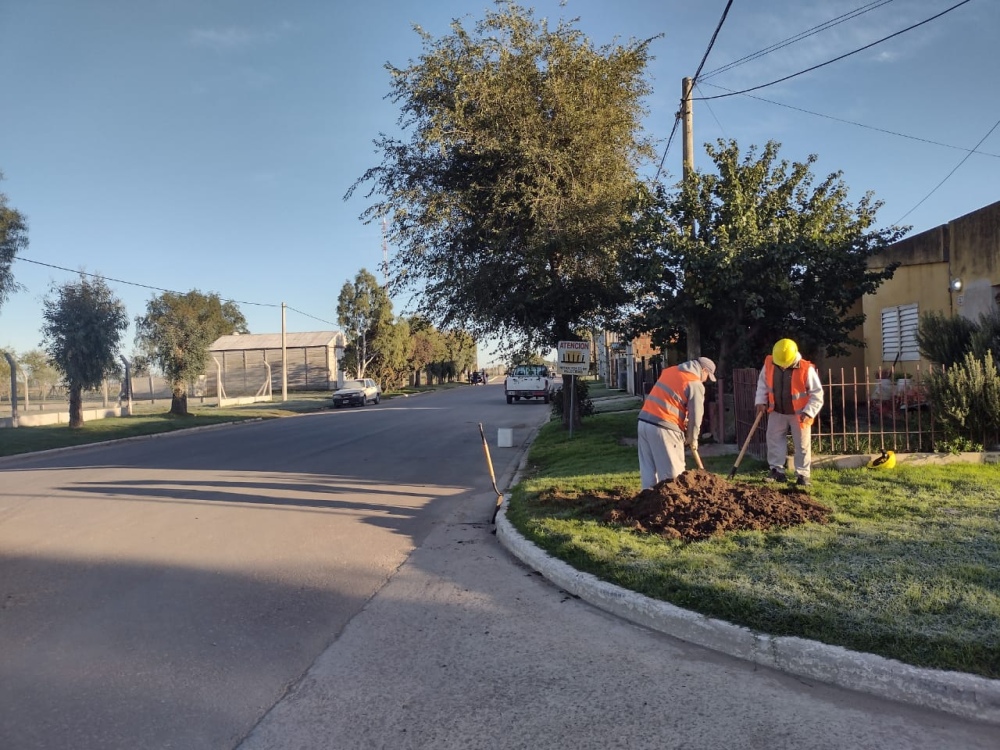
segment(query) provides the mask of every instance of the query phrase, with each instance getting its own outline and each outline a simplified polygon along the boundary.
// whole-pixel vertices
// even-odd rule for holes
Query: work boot
[[[784,483],[788,480],[785,473],[777,469],[772,468],[767,476],[764,481],[769,483],[780,482]]]
[[[803,487],[807,487],[811,485],[811,480],[807,477],[802,475],[798,475],[796,481],[796,486]]]

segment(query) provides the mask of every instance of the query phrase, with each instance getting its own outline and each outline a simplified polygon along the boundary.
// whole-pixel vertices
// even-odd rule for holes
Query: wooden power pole
[[[692,93],[694,80],[690,78],[683,78],[682,83],[682,91],[681,110],[683,145],[683,184],[686,185],[694,170],[694,147]],[[686,326],[687,340],[687,357],[690,360],[701,356],[700,333],[700,325],[696,317],[692,316],[687,322]],[[690,229],[693,238],[696,233],[696,228],[693,223]]]

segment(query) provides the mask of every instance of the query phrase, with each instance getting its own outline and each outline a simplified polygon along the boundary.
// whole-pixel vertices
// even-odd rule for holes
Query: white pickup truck
[[[504,382],[506,400],[508,404],[524,399],[540,398],[546,405],[550,400],[550,394],[554,379],[546,365],[517,365],[512,368],[507,375]]]

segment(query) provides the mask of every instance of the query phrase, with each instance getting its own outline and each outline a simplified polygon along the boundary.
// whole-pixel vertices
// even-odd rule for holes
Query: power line
[[[728,0],[727,4],[717,25],[704,54],[693,78],[693,83],[696,83],[698,78],[718,35],[732,5],[735,0]],[[660,174],[680,119],[680,112],[675,116],[675,120],[662,157],[653,181],[657,180]]]
[[[336,324],[324,319],[317,317],[296,309],[290,306],[286,305],[286,309],[297,313],[306,317],[329,325],[336,326]]]
[[[706,101],[706,106],[710,113],[722,132],[724,137],[726,138],[725,129],[710,104]],[[695,87],[699,91],[701,91],[701,86],[695,83]]]
[[[834,116],[809,110],[773,100],[751,94],[743,94],[748,97],[755,100],[838,122],[855,126],[895,136],[920,142],[989,157],[1000,158],[1000,154],[996,154],[967,148],[902,133],[857,122]],[[707,82],[706,85],[729,91],[734,90]]]
[[[704,101],[729,97],[754,91],[780,83],[831,64],[868,49],[888,40],[924,25],[966,4],[972,0],[962,0],[959,3],[933,16],[862,47],[827,61],[770,82],[739,91],[707,97],[696,98],[696,100]]]
[[[185,293],[167,289],[110,277],[102,274],[85,272],[26,258],[15,256],[14,261],[20,261],[67,272],[127,285],[167,293],[181,295]],[[237,304],[273,308],[280,308],[281,304],[252,302],[231,299],[219,298],[223,302],[231,302]],[[335,323],[309,314],[285,304],[286,309],[309,318],[336,327]]]
[[[976,145],[973,150],[966,154],[958,164],[935,187],[920,201],[895,222],[897,225],[921,205],[949,179],[993,132],[1000,124],[1000,120],[998,120]]]
[[[692,80],[696,83],[711,50],[713,47],[718,35],[732,5],[734,0],[728,0],[727,4],[711,38],[707,48]]]
[[[894,1],[895,0],[874,0],[868,4],[836,17],[793,36],[713,70],[707,73],[701,80],[713,77],[746,63],[778,50],[845,22],[851,20]]]

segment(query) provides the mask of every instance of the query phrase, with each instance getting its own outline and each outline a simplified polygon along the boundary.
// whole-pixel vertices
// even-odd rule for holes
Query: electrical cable
[[[184,293],[162,288],[115,278],[101,274],[72,269],[27,258],[15,256],[14,260],[94,278],[100,278],[108,281],[171,294],[183,295]],[[272,308],[280,308],[281,304],[252,302],[232,299],[220,298],[220,302],[231,302],[236,304]],[[285,309],[329,325],[336,325],[330,321],[309,314],[285,304]]]
[[[734,0],[728,0],[727,4],[717,25],[704,54],[692,80],[692,87],[696,82],[724,23]],[[671,143],[681,118],[680,112],[675,117],[674,124],[658,168],[653,179],[654,183],[657,180],[661,171]]]
[[[945,10],[929,18],[889,35],[869,44],[822,63],[810,67],[767,83],[730,93],[698,98],[693,100],[704,101],[725,98],[754,91],[774,85],[826,66],[868,49],[895,37],[917,28],[941,17],[966,4],[972,0],[960,0],[962,1]]]
[[[943,147],[995,158],[1000,158],[1000,154],[982,151],[973,150],[963,147],[932,140],[869,125],[826,114],[813,111],[762,97],[751,94],[744,94],[748,98],[800,112],[842,123],[932,145]],[[705,81],[705,85],[729,91],[734,90]]]
[[[708,72],[701,79],[702,81],[728,71],[738,66],[759,58],[821,32],[829,29],[890,3],[895,0],[874,0],[867,5],[862,6],[776,43],[772,45]]]
[[[978,148],[1000,125],[1000,120],[998,120],[976,145],[973,150],[966,154],[958,164],[920,201],[894,223],[898,225],[901,222],[928,199],[953,175]]]

